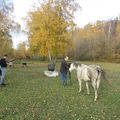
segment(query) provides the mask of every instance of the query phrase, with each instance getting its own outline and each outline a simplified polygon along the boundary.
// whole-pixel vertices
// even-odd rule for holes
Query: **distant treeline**
[[[52,59],[53,58],[55,60],[64,56],[67,55],[72,59],[78,60],[105,61],[111,61],[120,62],[120,18],[116,18],[111,20],[102,21],[98,21],[94,24],[89,24],[87,25],[83,28],[76,28],[76,26],[74,22],[74,17],[73,13],[77,10],[78,10],[80,6],[74,1],[72,0],[68,0],[64,1],[62,0],[58,0],[50,1],[52,0],[47,0],[46,2],[40,5],[39,9],[36,9],[36,10],[29,13],[26,19],[27,26],[29,30],[24,32],[28,35],[28,41],[26,42],[21,42],[15,50],[13,47],[12,38],[10,34],[11,30],[15,31],[19,30],[20,26],[11,19],[11,17],[12,7],[11,10],[6,8],[7,12],[7,13],[1,10],[0,13],[0,57],[4,54],[8,54],[11,58],[32,59],[46,60],[46,58]]]
[[[70,56],[78,60],[98,60],[115,61],[120,61],[120,21],[117,17],[117,19],[106,21],[98,21],[94,24],[89,24],[87,25],[83,28],[79,29],[79,28],[74,31],[73,33],[73,37],[72,41],[73,45],[74,46],[72,51],[69,52]]]

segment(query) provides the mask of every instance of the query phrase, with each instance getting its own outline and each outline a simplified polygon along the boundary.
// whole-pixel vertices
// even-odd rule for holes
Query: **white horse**
[[[95,92],[95,96],[94,101],[96,101],[98,97],[98,91],[101,79],[100,80],[101,76],[105,77],[104,74],[105,76],[104,72],[105,73],[100,66],[96,65],[87,65],[75,63],[71,63],[69,70],[70,72],[75,69],[77,72],[77,76],[79,83],[79,92],[81,92],[82,79],[83,80],[86,82],[87,94],[90,94],[88,83],[89,82],[91,82]]]

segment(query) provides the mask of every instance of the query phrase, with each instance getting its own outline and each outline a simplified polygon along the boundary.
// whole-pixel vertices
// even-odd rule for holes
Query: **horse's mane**
[[[76,67],[80,66],[82,65],[78,62],[74,61],[73,63],[75,66]]]

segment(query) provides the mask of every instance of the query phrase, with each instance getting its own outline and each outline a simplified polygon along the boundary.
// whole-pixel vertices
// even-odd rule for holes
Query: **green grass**
[[[111,84],[111,86],[106,82],[103,80],[101,83],[99,91],[99,98],[97,102],[94,102],[94,92],[92,87],[90,87],[91,93],[90,95],[87,95],[85,85],[83,82],[83,89],[82,93],[78,93],[78,83],[75,72],[73,72],[72,77],[72,85],[68,85],[66,88],[61,85],[59,77],[53,78],[49,78],[45,76],[44,77],[43,71],[47,69],[47,63],[37,63],[39,62],[32,64],[32,62],[31,62],[28,68],[21,68],[19,64],[16,64],[14,69],[12,69],[8,68],[7,73],[7,83],[6,87],[0,87],[0,119],[3,120],[120,120],[120,66],[119,64],[111,63],[95,63],[93,64],[98,64],[102,66],[106,71],[107,73],[107,77]],[[59,70],[59,63],[57,66],[57,70]],[[84,62],[87,64],[92,64],[89,62]]]

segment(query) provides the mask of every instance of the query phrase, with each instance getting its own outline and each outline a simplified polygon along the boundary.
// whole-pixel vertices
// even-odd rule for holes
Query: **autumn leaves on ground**
[[[47,63],[45,62],[29,62],[28,64],[28,68],[21,68],[20,64],[15,64],[15,68],[12,69],[8,68],[7,73],[7,83],[6,87],[1,87],[0,90],[0,119],[3,120],[119,120],[120,118],[120,111],[119,107],[120,99],[120,88],[119,90],[120,83],[120,79],[119,81],[120,75],[120,66],[119,64],[111,63],[94,63],[94,64],[98,64],[102,66],[106,71],[107,73],[107,77],[111,85],[110,87],[106,81],[102,80],[99,91],[99,98],[97,102],[93,102],[94,95],[94,91],[90,84],[91,95],[86,94],[85,84],[83,82],[83,89],[82,93],[78,93],[78,82],[76,78],[76,74],[74,71],[72,74],[72,85],[70,85],[68,80],[68,86],[64,87],[60,84],[60,80],[59,77],[53,78],[49,78],[45,76],[44,77],[43,71],[47,69]],[[59,63],[57,63],[57,68],[55,69],[59,70]],[[85,64],[92,64],[92,63],[85,62],[87,63]]]

